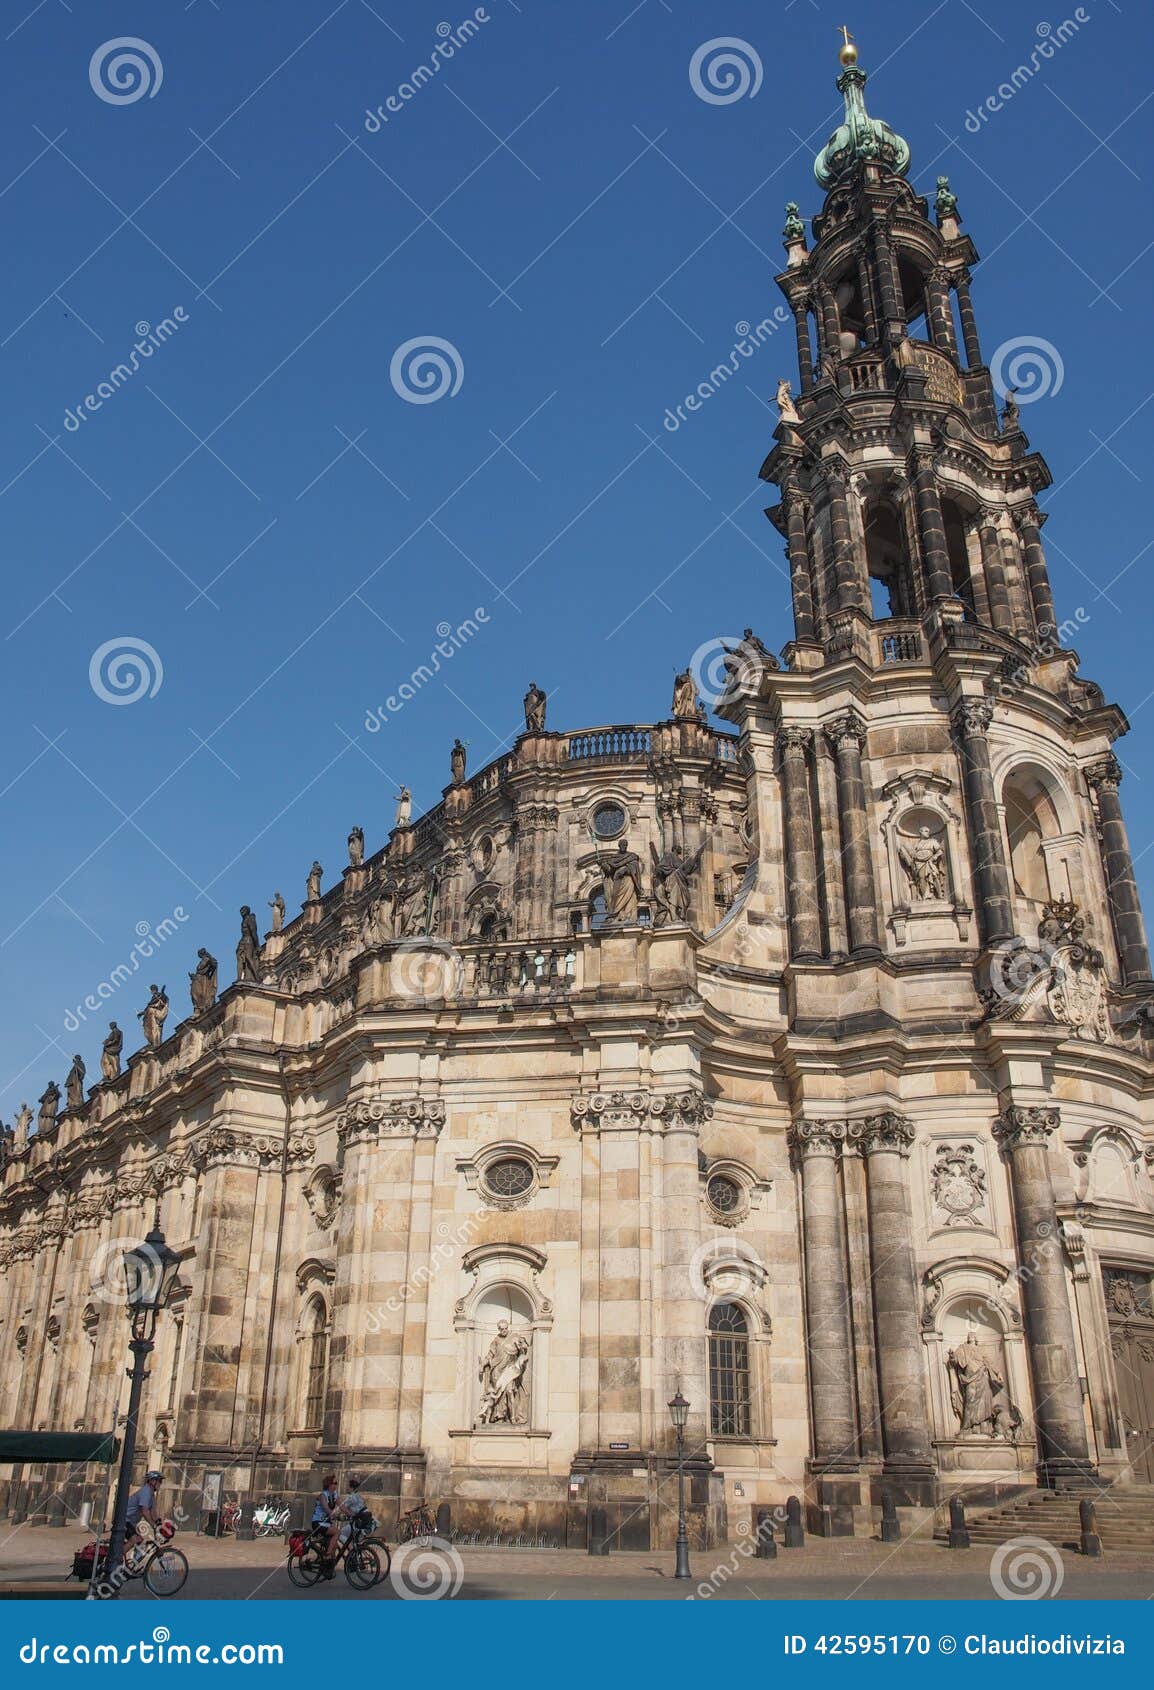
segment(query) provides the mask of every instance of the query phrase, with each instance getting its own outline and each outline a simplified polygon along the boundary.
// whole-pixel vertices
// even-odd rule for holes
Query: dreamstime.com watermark
[[[1045,21],[1036,26],[1036,41],[1028,59],[1016,66],[1009,78],[1000,83],[995,91],[979,104],[977,108],[967,110],[963,126],[972,134],[977,134],[990,115],[1000,112],[1007,103],[1041,71],[1049,60],[1090,21],[1090,14],[1080,5],[1075,10],[1072,18],[1065,19],[1055,28]]]
[[[143,320],[137,323],[135,329],[137,339],[127,362],[118,363],[100,383],[74,408],[66,408],[63,426],[70,432],[77,433],[88,416],[97,412],[139,371],[143,362],[152,357],[189,319],[184,306],[176,306],[171,315],[154,326]]]
[[[737,374],[743,365],[779,328],[792,321],[791,313],[783,306],[778,305],[770,316],[753,325],[743,320],[735,324],[736,341],[727,358],[715,366],[693,391],[675,406],[667,408],[663,422],[666,432],[675,433],[689,419],[686,413],[695,413]]]
[[[711,105],[729,105],[746,98],[755,99],[763,81],[763,62],[757,50],[742,38],[722,37],[712,39],[698,47],[691,57],[689,68],[690,85],[699,99]]]
[[[155,697],[163,682],[164,668],[159,654],[151,644],[139,637],[121,635],[105,641],[92,654],[89,665],[89,681],[93,691],[102,702],[119,706],[132,704],[146,697]]]
[[[66,1032],[73,1033],[79,1030],[91,1015],[100,1011],[117,992],[140,972],[141,964],[151,959],[159,948],[190,919],[183,906],[176,906],[171,916],[165,918],[155,926],[145,920],[136,924],[137,941],[133,945],[126,961],[118,964],[99,985],[64,1016],[63,1025]]]
[[[479,632],[480,626],[491,620],[485,607],[479,607],[456,628],[447,622],[439,623],[436,630],[437,642],[426,663],[420,664],[384,703],[367,712],[364,723],[365,732],[376,734],[391,717],[399,713],[440,671],[443,660],[446,664]]]
[[[280,1643],[260,1643],[180,1644],[171,1642],[171,1633],[167,1625],[154,1627],[150,1638],[140,1638],[130,1642],[82,1642],[56,1643],[42,1642],[34,1635],[19,1648],[18,1659],[22,1665],[241,1665],[284,1665],[284,1648]]]
[[[409,404],[432,404],[445,396],[454,397],[460,390],[464,375],[464,360],[453,343],[442,337],[431,335],[419,335],[401,344],[394,352],[390,362],[390,382],[397,395]]]
[[[999,397],[1005,400],[1011,393],[1019,406],[1057,395],[1064,381],[1064,362],[1057,348],[1049,340],[1039,336],[1023,335],[1011,338],[1001,343],[995,351],[989,365],[993,385]]]
[[[371,134],[376,134],[414,98],[420,90],[438,75],[443,65],[479,33],[479,27],[492,21],[484,6],[477,6],[471,15],[455,27],[445,21],[435,26],[438,39],[427,62],[416,67],[377,108],[365,108],[364,129]]]
[[[89,63],[89,79],[92,90],[104,103],[120,106],[136,103],[142,99],[155,97],[163,83],[163,65],[159,54],[153,46],[139,37],[112,38],[96,48]]]

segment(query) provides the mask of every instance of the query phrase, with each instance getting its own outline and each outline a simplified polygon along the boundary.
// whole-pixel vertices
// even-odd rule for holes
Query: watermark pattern
[[[719,636],[706,641],[695,650],[689,665],[701,699],[712,710],[726,694],[737,695],[756,692],[767,661],[767,653],[750,630],[742,635]]]
[[[692,1291],[702,1302],[711,1303],[718,1299],[755,1295],[766,1277],[767,1269],[761,1257],[744,1239],[726,1234],[713,1236],[703,1241],[692,1254],[688,1270]]]
[[[367,712],[364,723],[365,732],[374,734],[380,731],[390,717],[399,713],[440,671],[443,661],[447,663],[478,633],[479,627],[489,622],[489,615],[485,607],[479,607],[456,628],[447,622],[437,624],[437,642],[426,663],[420,664],[384,703]]]
[[[729,105],[746,98],[755,98],[763,81],[763,63],[757,50],[748,42],[740,38],[722,37],[713,39],[698,47],[691,57],[689,68],[690,85],[698,98],[712,105]]]
[[[742,319],[735,326],[736,341],[727,358],[716,365],[702,381],[674,407],[667,407],[663,423],[666,433],[676,433],[689,419],[688,415],[700,411],[705,403],[737,374],[743,362],[749,359],[776,330],[793,320],[786,307],[778,305],[770,315],[754,325]]]
[[[105,103],[120,106],[135,103],[144,98],[155,98],[163,82],[163,65],[157,50],[146,41],[135,37],[120,37],[104,42],[93,53],[89,66],[89,81],[94,93]]]
[[[151,923],[142,920],[136,924],[137,941],[132,947],[127,962],[118,964],[102,982],[77,1005],[66,1012],[63,1024],[68,1033],[76,1032],[87,1021],[88,1016],[100,1010],[117,991],[138,973],[142,962],[150,959],[159,947],[190,918],[182,906],[176,906],[172,914],[153,927]]]
[[[464,984],[464,962],[456,948],[447,941],[429,937],[420,937],[404,941],[396,947],[390,958],[391,991],[392,995],[422,1002],[450,999],[459,995]]]
[[[478,6],[471,15],[455,27],[444,20],[435,27],[438,40],[427,62],[416,67],[379,106],[365,109],[364,128],[369,134],[376,134],[414,98],[418,92],[438,75],[443,65],[478,34],[480,27],[492,20],[483,6]]]
[[[404,1600],[437,1600],[456,1597],[464,1581],[464,1563],[460,1552],[446,1539],[434,1537],[428,1540],[416,1539],[400,1545],[393,1552],[389,1578],[395,1593]]]
[[[397,396],[412,404],[431,404],[446,396],[455,397],[463,384],[464,364],[460,352],[450,341],[435,335],[419,335],[403,343],[394,351],[390,364],[390,381]]]
[[[89,682],[96,696],[106,703],[119,706],[133,704],[146,697],[155,697],[161,686],[164,674],[163,663],[156,649],[147,641],[134,636],[116,636],[104,643],[93,652],[89,665]]]
[[[1040,72],[1045,64],[1090,20],[1090,14],[1079,5],[1071,18],[1066,19],[1055,28],[1045,21],[1036,26],[1036,41],[1028,59],[1017,66],[1006,80],[975,109],[966,110],[965,127],[971,134],[977,134],[990,115],[1000,112],[1008,102]]]
[[[1042,337],[1023,335],[1004,341],[995,351],[990,363],[991,378],[996,391],[1003,400],[1011,393],[1019,405],[1058,395],[1064,380],[1064,363],[1058,350],[1050,341]]]
[[[990,1568],[991,1584],[996,1594],[1003,1600],[1015,1601],[1044,1599],[1058,1596],[1064,1580],[1064,1565],[1060,1551],[1045,1539],[1034,1536],[1023,1536],[999,1545],[993,1555]]]
[[[110,370],[107,377],[74,408],[66,408],[63,426],[70,432],[77,433],[90,414],[94,414],[125,385],[140,368],[143,361],[151,358],[189,319],[184,306],[176,306],[171,315],[154,326],[143,320],[137,323],[135,329],[137,338],[127,362],[120,362]]]

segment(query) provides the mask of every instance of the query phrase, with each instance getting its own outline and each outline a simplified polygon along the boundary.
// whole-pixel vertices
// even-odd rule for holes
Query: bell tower
[[[848,37],[840,52],[844,117],[814,162],[823,202],[808,231],[796,204],[788,205],[780,286],[794,315],[799,383],[780,382],[774,443],[760,474],[781,493],[768,515],[786,543],[795,628],[779,662],[738,659],[719,713],[741,726],[756,858],[744,890],[745,939],[717,937],[737,965],[756,954],[781,984],[781,1059],[801,1227],[811,1429],[808,1496],[823,1529],[844,1530],[879,1486],[922,1506],[967,1483],[1082,1484],[1127,1470],[1116,1422],[1100,1405],[1089,1419],[1080,1380],[1098,1365],[1080,1246],[1095,1250],[1075,1179],[1106,1095],[1143,1132],[1110,1067],[1122,1062],[1133,1097],[1146,1095],[1154,1050],[1154,985],[1111,747],[1129,723],[1079,671],[1069,637],[1082,616],[1057,624],[1037,503],[1052,477],[1024,433],[1012,390],[999,401],[981,346],[970,281],[979,259],[945,176],[930,203],[910,186],[908,143],[866,107],[867,76]],[[1000,1424],[1029,1427],[1009,1437],[955,1408],[943,1368],[965,1366],[956,1344],[981,1326],[990,1355],[1016,1354],[1017,1386]],[[1000,1211],[981,1225],[941,1218],[942,1169],[962,1121]],[[1014,1308],[981,1325],[958,1261],[983,1262],[990,1251],[1019,1288]],[[1116,1388],[1105,1372],[1092,1389],[1104,1405]]]
[[[760,474],[781,489],[782,501],[768,513],[788,544],[798,662],[808,668],[867,645],[878,627],[896,656],[948,628],[958,640],[993,632],[1024,660],[1059,644],[1036,496],[1051,483],[1047,465],[1029,446],[1011,393],[999,418],[990,372],[983,359],[971,293],[971,273],[978,259],[946,177],[939,177],[933,208],[905,180],[911,157],[907,141],[865,108],[866,73],[848,39],[840,53],[844,119],[815,159],[814,176],[827,194],[809,245],[796,204],[788,206],[784,237],[788,265],[778,279],[795,319],[800,389],[798,400],[780,390],[781,426]]]

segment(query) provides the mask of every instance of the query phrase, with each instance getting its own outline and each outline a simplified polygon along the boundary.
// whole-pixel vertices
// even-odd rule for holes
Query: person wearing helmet
[[[134,1545],[137,1538],[139,1521],[144,1518],[155,1533],[158,1524],[157,1513],[158,1489],[163,1479],[160,1470],[151,1469],[146,1473],[144,1484],[130,1497],[127,1510],[125,1546],[126,1550]]]

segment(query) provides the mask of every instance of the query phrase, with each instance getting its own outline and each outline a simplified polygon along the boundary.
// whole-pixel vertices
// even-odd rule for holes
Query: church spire
[[[843,43],[838,56],[844,70],[836,82],[844,101],[844,120],[817,156],[813,169],[819,185],[828,190],[836,182],[852,175],[862,162],[875,161],[894,174],[905,176],[910,162],[910,150],[905,140],[880,119],[872,118],[866,109],[863,93],[868,74],[858,66],[858,51],[847,28],[842,25]]]

